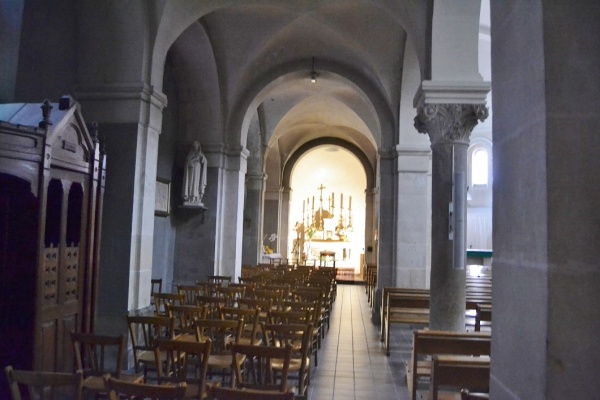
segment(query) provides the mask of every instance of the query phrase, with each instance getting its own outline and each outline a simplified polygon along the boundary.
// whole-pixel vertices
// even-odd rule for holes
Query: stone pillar
[[[265,173],[253,174],[248,173],[246,176],[246,195],[244,207],[244,228],[242,264],[255,265],[259,262],[262,252],[262,231],[264,196],[266,177]]]
[[[492,57],[494,88],[494,131],[493,310],[492,361],[490,376],[490,398],[532,400],[557,399],[596,399],[600,390],[598,333],[600,329],[600,258],[597,253],[600,240],[600,156],[600,76],[597,69],[600,64],[600,7],[596,0],[584,0],[575,2],[545,1],[491,1]]]
[[[277,253],[281,253],[285,258],[285,253],[282,254],[279,245],[280,236],[285,234],[280,229],[280,223],[281,219],[280,215],[281,209],[281,189],[278,187],[273,187],[269,188],[265,188],[263,205],[264,209],[262,231],[263,229],[263,238],[267,238],[267,244]],[[268,242],[268,239],[273,233],[277,233],[277,240],[273,242]]]
[[[375,324],[379,324],[380,315],[379,310],[381,302],[381,288],[388,286],[393,286],[395,279],[395,245],[396,241],[395,232],[395,220],[396,208],[395,204],[396,194],[396,157],[393,150],[380,150],[379,155],[379,193],[378,216],[377,267],[377,289],[375,303],[375,307],[373,307],[372,320]]]
[[[395,286],[410,288],[425,288],[427,280],[427,257],[428,193],[429,149],[424,149],[397,145],[396,149],[398,154],[397,167],[398,178],[397,189],[396,257],[396,273]]]
[[[78,87],[75,95],[86,111],[86,119],[99,121],[101,136],[106,139],[107,162],[106,187],[103,212],[101,262],[98,295],[98,330],[105,332],[110,331],[116,326],[122,327],[122,310],[140,309],[150,305],[150,284],[152,269],[156,177],[159,134],[162,122],[162,109],[167,103],[166,97],[159,91],[144,83],[110,84]]]
[[[415,126],[419,132],[429,134],[432,151],[432,244],[430,291],[430,329],[441,330],[464,331],[465,301],[466,218],[466,194],[467,150],[471,132],[478,120],[484,120],[488,114],[487,108],[482,104],[421,104],[418,108],[418,114],[415,120]]]
[[[376,221],[376,190],[372,188],[367,188],[365,192],[365,248],[363,249],[366,263],[371,264],[377,264],[377,241],[378,239],[375,234],[378,228]]]
[[[225,149],[222,155],[220,166],[222,170],[219,177],[216,215],[215,274],[232,276],[236,279],[240,276],[242,256],[243,224],[244,187],[247,164],[248,150],[241,148],[236,149]],[[210,154],[207,154],[211,166]]]
[[[288,240],[290,227],[289,224],[289,215],[290,205],[291,189],[288,187],[282,187],[280,193],[280,199],[279,203],[280,205],[279,218],[278,241],[278,251],[284,258],[288,258],[289,262],[291,263],[292,256],[291,252],[292,248],[289,248]]]

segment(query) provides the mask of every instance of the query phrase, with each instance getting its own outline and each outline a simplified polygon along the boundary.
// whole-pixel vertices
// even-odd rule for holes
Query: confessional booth
[[[99,262],[100,234],[105,174],[105,155],[98,140],[96,124],[86,126],[79,105],[69,96],[65,96],[57,103],[46,102],[34,104],[0,104],[0,359],[3,367],[10,364],[16,368],[55,371],[73,371],[73,354],[69,334],[71,330],[87,332],[93,331]]]

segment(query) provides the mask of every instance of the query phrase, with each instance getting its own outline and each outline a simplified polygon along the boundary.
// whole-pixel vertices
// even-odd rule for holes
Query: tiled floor
[[[312,369],[312,376],[308,391],[308,400],[362,400],[379,399],[383,400],[408,399],[409,395],[406,383],[405,362],[410,356],[412,338],[410,329],[393,331],[390,357],[386,357],[379,337],[379,327],[371,323],[371,313],[363,286],[339,284],[338,293],[331,315],[331,327],[324,340],[319,355],[319,366]]]

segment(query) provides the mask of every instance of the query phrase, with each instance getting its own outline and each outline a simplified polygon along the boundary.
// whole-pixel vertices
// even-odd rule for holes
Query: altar
[[[346,268],[352,267],[359,271],[360,261],[360,251],[353,251],[352,243],[348,241],[330,240],[311,240],[310,254],[307,255],[309,260],[315,260],[316,265],[325,266],[345,267]]]

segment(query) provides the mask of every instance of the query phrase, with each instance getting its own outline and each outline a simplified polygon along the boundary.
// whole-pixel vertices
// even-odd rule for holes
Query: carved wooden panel
[[[64,302],[75,301],[77,300],[79,295],[78,291],[79,283],[79,247],[65,247],[65,265],[63,275],[61,278],[62,282],[62,289],[64,297]]]
[[[58,369],[66,372],[70,372],[74,371],[75,364],[74,363],[74,357],[73,348],[70,335],[70,331],[79,331],[79,314],[74,314],[70,315],[64,315],[62,323],[62,331],[61,335],[62,341],[62,350],[59,358],[61,365],[57,365]]]
[[[40,358],[39,366],[40,366],[42,370],[49,371],[54,371],[56,367],[57,348],[56,343],[58,335],[58,320],[50,320],[41,324],[41,339],[40,346],[36,348],[36,356]]]
[[[58,249],[51,244],[49,248],[45,248],[44,253],[44,264],[42,267],[42,283],[43,281],[42,290],[42,298],[43,306],[47,307],[56,305],[58,301],[58,296],[59,256],[58,258],[59,253]]]

